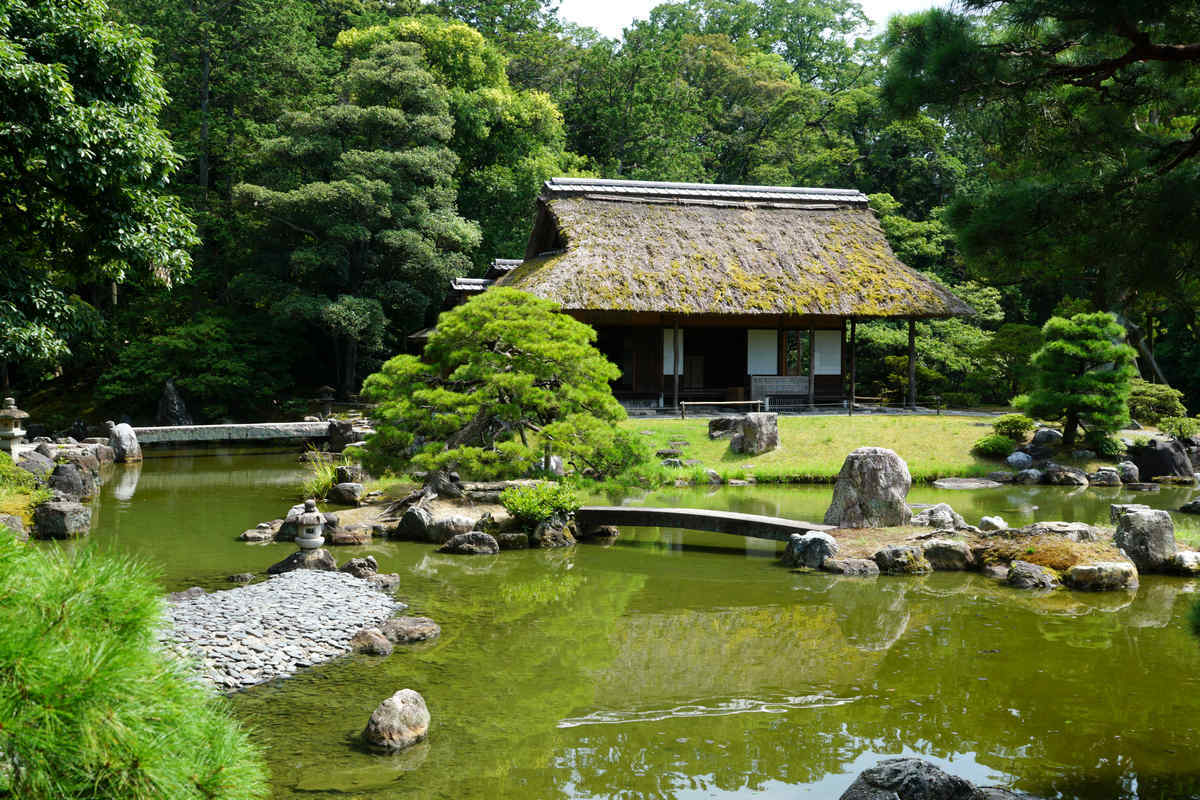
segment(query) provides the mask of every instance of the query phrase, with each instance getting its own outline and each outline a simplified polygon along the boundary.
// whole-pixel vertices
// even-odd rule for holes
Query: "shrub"
[[[1163,432],[1177,439],[1194,436],[1200,431],[1200,419],[1184,417],[1166,417],[1158,420],[1158,428]]]
[[[1183,392],[1162,384],[1154,384],[1136,377],[1132,382],[1130,397],[1128,403],[1130,416],[1141,424],[1157,425],[1163,417],[1186,417],[1187,411],[1181,401]]]
[[[540,484],[511,486],[502,491],[500,499],[502,504],[509,513],[522,524],[534,525],[548,518],[557,512],[572,514],[581,506],[573,489],[559,483],[545,482]]]
[[[162,593],[145,568],[125,559],[99,556],[93,547],[74,550],[32,548],[15,541],[11,535],[0,533],[0,738],[0,752],[10,767],[5,795],[35,800],[72,798],[142,800],[153,798],[257,798],[267,796],[265,768],[255,746],[230,716],[224,699],[212,697],[154,641],[161,614]]]
[[[997,419],[993,424],[993,428],[996,433],[1017,442],[1022,442],[1035,427],[1035,421],[1023,414],[1007,414]]]
[[[1084,439],[1086,447],[1094,452],[1101,458],[1116,458],[1122,455],[1125,450],[1124,445],[1115,437],[1101,431],[1088,431]]]
[[[983,437],[975,442],[972,448],[972,452],[985,457],[994,458],[1004,458],[1011,454],[1015,448],[1013,440],[1006,436],[997,433],[993,433]]]
[[[301,485],[301,499],[313,498],[322,501],[336,482],[336,470],[339,462],[335,462],[322,456],[313,458],[305,464],[307,474]],[[316,448],[310,448],[310,452],[316,452]],[[339,463],[344,463],[344,459]]]

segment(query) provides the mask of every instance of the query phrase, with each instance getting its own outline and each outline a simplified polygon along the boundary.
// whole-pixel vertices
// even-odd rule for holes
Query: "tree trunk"
[[[915,337],[915,320],[910,318],[908,322],[908,376],[909,406],[915,408],[917,403],[916,362]]]
[[[1152,374],[1156,381],[1166,386],[1170,386],[1169,382],[1159,366],[1151,349],[1148,345],[1142,328],[1122,315],[1118,315],[1118,321],[1125,327],[1127,334],[1127,340],[1135,349],[1146,367]]]
[[[0,361],[0,391],[7,393],[10,389],[9,365],[7,361]]]
[[[1077,411],[1072,410],[1067,413],[1064,425],[1062,445],[1064,450],[1068,450],[1074,446],[1076,440],[1079,421],[1079,415]]]
[[[356,385],[355,381],[357,364],[357,340],[352,337],[346,337],[345,357],[343,360],[343,370],[344,370],[342,387],[344,395],[348,397],[355,393]]]

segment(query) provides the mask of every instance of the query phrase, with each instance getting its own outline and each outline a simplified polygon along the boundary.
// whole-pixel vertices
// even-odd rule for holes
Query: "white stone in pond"
[[[431,720],[430,714],[423,698],[418,692],[407,688],[399,691],[379,704],[371,716],[363,733],[363,737],[371,748],[386,751],[398,751],[417,743],[426,737]]]
[[[1007,530],[1009,526],[1001,516],[984,516],[979,524],[982,531],[994,531]]]

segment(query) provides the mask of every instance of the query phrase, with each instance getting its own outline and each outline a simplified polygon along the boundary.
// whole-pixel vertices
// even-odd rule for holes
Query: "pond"
[[[977,783],[999,783],[1050,798],[1200,798],[1200,643],[1186,631],[1186,615],[1199,582],[1148,576],[1136,594],[1030,596],[965,573],[863,580],[790,572],[776,564],[774,544],[715,534],[629,529],[613,546],[583,545],[563,551],[505,553],[493,558],[439,556],[428,545],[386,542],[333,552],[341,560],[368,552],[403,579],[399,597],[444,626],[440,640],[384,658],[352,656],[234,696],[234,708],[266,749],[277,798],[595,798],[616,796],[670,798],[836,798],[861,770],[890,754],[920,754]],[[102,493],[92,537],[106,549],[134,553],[159,565],[165,588],[226,588],[225,575],[264,568],[291,551],[292,545],[247,545],[234,540],[241,530],[286,511],[301,473],[293,454],[249,455],[209,452],[119,468]],[[964,493],[918,488],[912,502],[948,501],[971,521],[998,512],[1012,523],[1044,519],[1106,520],[1109,502],[1130,501],[1177,508],[1192,492],[1177,490],[1145,495],[1018,488]],[[672,489],[639,502],[723,508],[820,520],[831,487]],[[423,693],[434,717],[429,741],[394,758],[364,753],[355,740],[377,702],[406,686]]]

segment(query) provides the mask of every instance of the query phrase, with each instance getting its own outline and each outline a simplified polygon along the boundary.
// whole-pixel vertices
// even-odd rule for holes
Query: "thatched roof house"
[[[546,182],[523,263],[498,282],[559,302],[565,310],[750,316],[777,315],[846,318],[929,318],[973,313],[971,308],[945,288],[898,261],[862,193],[850,190],[687,184],[560,178]]]
[[[597,328],[599,346],[624,372],[614,389],[627,403],[661,406],[684,399],[811,404],[854,397],[854,328],[859,319],[909,319],[912,359],[912,320],[972,314],[972,309],[948,290],[897,260],[863,194],[852,190],[557,178],[545,183],[523,261],[497,263],[484,279],[460,279],[454,289],[460,299],[495,284],[513,287],[559,303],[565,310]]]

